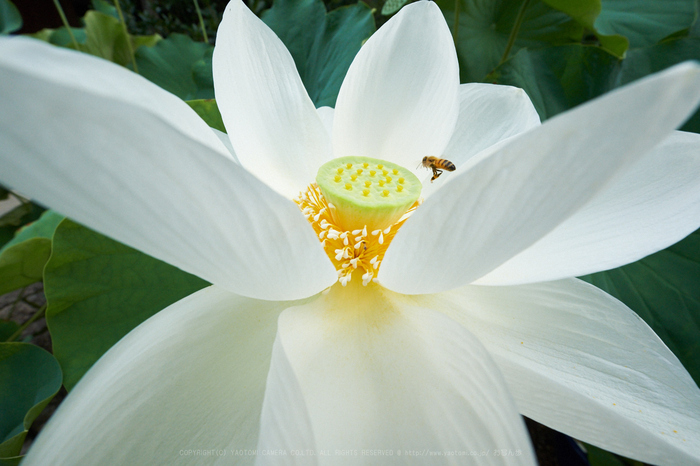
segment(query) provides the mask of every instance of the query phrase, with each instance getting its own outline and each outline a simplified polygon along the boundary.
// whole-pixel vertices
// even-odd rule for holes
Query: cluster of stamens
[[[402,215],[396,223],[385,228],[368,231],[366,224],[362,229],[344,230],[339,224],[336,207],[326,199],[317,184],[313,183],[295,199],[305,217],[312,225],[328,256],[337,270],[339,282],[344,286],[351,280],[353,273],[357,270],[361,272],[363,285],[368,285],[372,280],[376,281],[376,277],[382,260],[387,248],[398,230],[419,205],[418,200]]]

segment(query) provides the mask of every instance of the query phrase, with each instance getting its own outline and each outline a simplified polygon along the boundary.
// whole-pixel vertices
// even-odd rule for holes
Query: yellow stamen
[[[338,220],[335,216],[335,209],[330,207],[317,184],[312,182],[307,191],[294,200],[311,224],[329,258],[338,272],[338,279],[342,284],[346,284],[356,270],[361,277],[363,284],[367,285],[376,278],[385,253],[388,247],[399,229],[419,205],[421,201],[416,201],[396,223],[383,231],[377,231],[376,235],[368,233],[366,228],[352,231],[344,231],[338,224]],[[363,194],[370,191],[364,189]],[[382,194],[387,193],[386,189]]]

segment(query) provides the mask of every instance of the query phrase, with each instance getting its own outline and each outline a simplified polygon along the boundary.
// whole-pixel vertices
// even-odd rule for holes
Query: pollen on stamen
[[[336,182],[340,182],[342,178],[340,177],[342,176],[336,175],[335,174],[334,181]]]
[[[369,164],[366,162],[365,162],[361,165],[363,165],[363,168],[368,168]]]
[[[356,181],[357,179],[358,174],[357,176],[357,174],[353,174],[352,176],[351,174],[351,179],[352,181]]]
[[[365,186],[365,187],[369,188],[371,185],[371,181],[366,181],[364,182]]]
[[[353,273],[357,270],[362,282],[366,286],[376,280],[380,265],[388,246],[400,227],[420,203],[414,203],[398,222],[388,228],[373,230],[370,234],[366,225],[361,228],[354,228],[348,231],[338,225],[336,214],[336,209],[325,199],[321,195],[320,189],[316,183],[310,185],[305,193],[297,197],[296,201],[300,208],[311,224],[330,259],[336,269],[339,283],[344,286],[351,281]]]
[[[345,185],[345,189],[348,190],[352,190],[352,185],[350,183],[346,183]]]
[[[342,169],[344,168],[338,168],[337,171],[338,174],[342,174],[344,170]]]
[[[351,169],[353,165],[351,164],[353,163],[347,163],[346,166],[347,169]]]

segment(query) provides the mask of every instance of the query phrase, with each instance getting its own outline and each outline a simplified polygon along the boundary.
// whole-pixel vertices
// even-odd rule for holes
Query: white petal
[[[214,133],[224,145],[230,155],[232,160],[237,163],[240,163],[235,152],[231,143],[230,139],[227,134],[223,132],[213,128],[211,129]]]
[[[440,157],[451,161],[458,167],[462,167],[471,157],[501,141],[540,125],[539,116],[528,96],[522,89],[510,86],[480,83],[460,84],[460,110],[455,130],[449,143]],[[420,178],[423,183],[423,197],[427,198],[444,184],[448,176],[443,177],[431,183],[432,172],[427,170]]]
[[[275,418],[261,420],[262,427],[274,423],[278,432],[261,435],[260,442],[270,449],[278,449],[314,446],[319,451],[329,452],[329,456],[315,455],[320,464],[370,463],[378,461],[362,451],[383,452],[381,463],[406,463],[409,450],[422,452],[433,464],[534,464],[528,436],[494,364],[479,342],[463,328],[452,320],[429,309],[429,300],[417,305],[413,299],[392,293],[372,283],[367,288],[352,280],[347,287],[336,286],[310,303],[291,308],[281,314],[262,413]],[[505,458],[493,455],[493,448],[510,450],[513,456]],[[487,457],[472,453],[487,450],[491,451]],[[278,384],[288,384],[290,388],[279,388]],[[306,417],[299,411],[306,407]]]
[[[460,85],[460,112],[455,131],[444,153],[447,158],[461,165],[474,155],[500,141],[540,125],[540,119],[538,114],[525,91],[519,88],[510,86],[480,83],[468,83]]]
[[[88,372],[64,401],[33,445],[23,464],[27,465],[188,464],[204,459],[229,464],[233,462],[252,463],[254,456],[234,455],[231,450],[255,450],[263,396],[279,312],[289,303],[256,300],[240,297],[215,287],[208,287],[170,306],[137,327],[106,353]],[[226,455],[196,456],[191,450],[226,450]]]
[[[318,464],[315,453],[312,457],[309,452],[317,452],[313,435],[313,429],[304,397],[293,369],[283,350],[280,346],[279,335],[275,340],[270,368],[266,386],[265,401],[262,406],[259,441],[257,447],[257,451],[280,452],[280,454],[261,456],[256,459],[256,464]],[[291,420],[293,428],[289,429]]]
[[[232,0],[227,7],[217,33],[217,42],[213,56],[213,71],[216,99],[225,125],[241,164],[275,190],[291,199],[297,196],[315,177],[319,166],[330,158],[330,141],[306,91],[290,54],[278,37],[239,0]]]
[[[474,157],[462,168],[451,174],[445,185],[424,202],[397,234],[386,254],[378,278],[384,286],[401,293],[430,293],[454,288],[478,279],[539,240],[578,210],[613,178],[617,171],[632,163],[668,136],[695,108],[700,97],[700,65],[688,62],[643,79],[546,121],[543,125],[504,141]]]
[[[369,156],[394,162],[411,169],[425,156],[441,154],[452,134],[457,117],[459,80],[457,58],[450,33],[440,10],[433,2],[421,1],[406,6],[375,33],[359,51],[349,69],[338,95],[333,134],[333,149],[336,157],[350,155]]]
[[[575,279],[510,287],[468,286],[439,295],[444,301],[441,310],[473,332],[493,355],[505,375],[521,413],[566,434],[628,457],[655,464],[694,464],[700,462],[700,391],[678,360],[645,323],[625,305],[595,287]]]
[[[333,122],[334,118],[334,109],[331,107],[326,106],[317,108],[317,112],[326,131],[329,138],[330,139],[332,135]]]
[[[36,75],[43,71],[42,75],[50,78],[54,85],[80,89],[87,94],[106,99],[118,99],[162,119],[179,132],[210,149],[223,155],[227,153],[223,146],[213,134],[208,125],[190,108],[180,99],[140,76],[104,60],[92,60],[84,54],[72,53],[64,49],[48,46],[45,42],[23,37],[0,37],[0,64],[5,71],[15,70],[15,72]],[[64,117],[63,108],[46,109],[47,115],[57,119]],[[16,82],[13,81],[3,82],[3,97],[12,95],[14,91],[5,90]],[[33,124],[38,129],[48,123],[37,119]],[[13,110],[8,102],[2,106],[8,111]],[[102,125],[109,126],[113,122],[101,120]],[[32,98],[38,106],[38,97]]]
[[[331,284],[338,278],[311,228],[292,202],[280,196],[233,162],[220,141],[186,104],[124,68],[87,55],[61,49],[33,40],[15,38],[0,41],[0,94],[4,98],[0,113],[0,165],[0,182],[26,194],[85,225],[126,244],[239,294],[267,299],[293,299],[313,295]],[[215,151],[165,117],[180,118],[179,112],[203,124],[201,138],[209,138],[222,149]],[[139,97],[148,94],[156,110],[163,99],[169,114],[142,106]],[[113,93],[109,83],[129,83],[129,92],[117,86]]]
[[[672,245],[700,227],[700,135],[694,133],[676,132],[617,178],[579,211],[539,241],[478,281],[479,284],[512,284],[551,280],[582,275],[621,266]]]

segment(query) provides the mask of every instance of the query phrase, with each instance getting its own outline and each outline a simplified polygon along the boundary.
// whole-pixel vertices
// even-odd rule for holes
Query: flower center
[[[413,173],[396,164],[367,157],[343,157],[332,160],[320,167],[316,179],[295,201],[313,227],[338,273],[338,280],[345,287],[356,270],[362,273],[363,286],[375,279],[381,262],[388,246],[398,230],[419,204],[418,199],[423,186]]]

